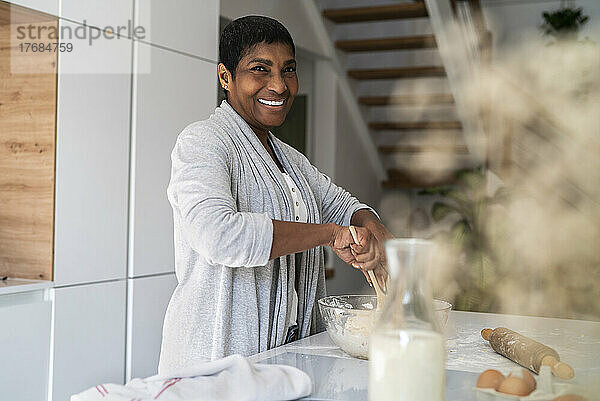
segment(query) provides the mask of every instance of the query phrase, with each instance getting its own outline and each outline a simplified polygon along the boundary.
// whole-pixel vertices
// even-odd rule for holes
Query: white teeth
[[[258,102],[268,105],[273,106],[279,106],[283,105],[284,101],[272,101],[261,99],[259,97]]]

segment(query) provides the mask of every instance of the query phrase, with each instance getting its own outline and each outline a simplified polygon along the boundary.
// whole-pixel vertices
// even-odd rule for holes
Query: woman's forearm
[[[301,223],[273,220],[273,241],[270,256],[270,260],[281,256],[304,251],[322,245],[330,245],[334,239],[336,233],[341,227],[333,223],[327,224],[321,224]]]

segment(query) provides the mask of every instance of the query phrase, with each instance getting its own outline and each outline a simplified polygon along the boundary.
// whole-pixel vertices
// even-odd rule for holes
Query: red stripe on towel
[[[103,396],[101,397],[105,397],[105,395],[101,389],[100,390],[99,386],[94,387],[96,388],[98,392]]]
[[[154,398],[154,399],[158,399],[159,396],[166,390],[170,387],[177,383],[177,382],[181,380],[181,378],[174,378],[176,379],[172,379],[170,383],[162,388],[162,389]]]
[[[102,384],[100,384],[100,386],[105,392],[107,394],[109,393],[105,386]]]
[[[174,379],[172,378],[164,381],[160,391],[156,396],[157,397],[172,383]]]

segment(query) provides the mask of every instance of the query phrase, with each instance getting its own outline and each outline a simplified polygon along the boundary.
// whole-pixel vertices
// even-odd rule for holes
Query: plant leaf
[[[470,189],[475,190],[482,188],[485,184],[485,175],[477,170],[462,170],[456,173],[456,177],[458,182],[463,185]]]
[[[466,219],[462,219],[452,225],[450,231],[455,240],[461,244],[465,243],[465,237],[471,233],[471,227]]]
[[[497,204],[502,204],[506,205],[509,201],[511,197],[511,191],[506,187],[501,187],[496,190],[496,191],[490,200],[490,203]]]
[[[451,205],[445,203],[439,202],[435,202],[432,206],[431,210],[431,214],[434,221],[438,222],[443,219],[447,216],[453,213],[460,213],[460,211],[455,207]]]
[[[469,216],[473,208],[473,200],[466,191],[458,189],[448,191],[447,197],[455,202],[458,207],[462,210],[461,214],[465,216]]]

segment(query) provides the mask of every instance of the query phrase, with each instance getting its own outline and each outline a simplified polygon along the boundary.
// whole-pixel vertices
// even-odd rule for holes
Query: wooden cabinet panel
[[[55,137],[56,85],[57,53],[45,52],[27,52],[20,49],[19,44],[29,41],[25,38],[20,40],[17,28],[24,23],[43,29],[47,33],[48,29],[57,27],[58,20],[0,2],[0,69],[0,80],[2,87],[0,95],[0,275],[22,278],[52,280]]]
[[[125,280],[119,281],[69,287],[55,289],[54,355],[53,366],[53,389],[52,400],[57,401],[69,400],[71,395],[81,392],[100,383],[124,383],[126,286]]]
[[[138,377],[146,377],[157,374],[162,336],[162,330],[165,312],[177,282],[174,274],[143,278],[128,279],[128,330],[127,359],[126,381]]]
[[[195,121],[207,118],[214,110],[216,103],[216,65],[174,52],[137,42],[139,57],[138,68],[146,73],[136,73],[134,88],[134,124],[132,142],[132,180],[131,184],[132,202],[130,241],[132,245],[130,249],[129,277],[171,272],[174,270],[174,255],[172,210],[167,198],[166,191],[170,178],[171,162],[170,155],[178,135],[186,126]]]

